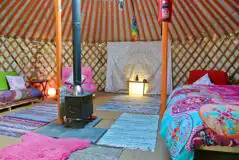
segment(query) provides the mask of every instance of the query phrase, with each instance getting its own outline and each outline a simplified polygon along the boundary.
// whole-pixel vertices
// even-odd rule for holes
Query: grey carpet
[[[107,131],[107,129],[101,128],[82,128],[80,129],[66,128],[62,125],[55,124],[52,124],[45,126],[35,131],[40,134],[42,134],[48,136],[59,138],[77,138],[82,139],[89,140],[93,143],[96,143],[101,136]]]
[[[70,155],[69,160],[119,160],[121,155],[122,149],[115,148],[111,148],[100,146],[98,146],[94,145],[86,149],[77,151],[71,154],[71,157]]]

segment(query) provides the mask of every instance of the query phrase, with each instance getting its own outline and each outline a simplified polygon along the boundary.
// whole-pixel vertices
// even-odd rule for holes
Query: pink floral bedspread
[[[160,132],[161,136],[165,139],[171,155],[173,159],[193,159],[193,150],[204,145],[210,146],[214,145],[229,146],[239,146],[239,86],[227,85],[222,86],[214,85],[185,85],[185,86],[176,88],[168,99],[167,108],[161,123]]]

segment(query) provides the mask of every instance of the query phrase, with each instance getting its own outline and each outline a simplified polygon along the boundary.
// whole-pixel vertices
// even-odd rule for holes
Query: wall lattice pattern
[[[173,86],[175,87],[179,84],[185,84],[188,78],[190,71],[195,69],[200,70],[222,70],[228,73],[229,76],[234,79],[239,79],[239,33],[236,34],[225,36],[214,40],[207,37],[193,41],[193,40],[185,42],[174,41],[172,44],[172,56]]]
[[[214,40],[207,37],[201,39],[182,42],[177,41],[173,41],[172,46],[172,60],[173,86],[175,87],[180,84],[185,84],[191,70],[198,69],[203,70],[205,69],[222,70],[228,73],[231,78],[239,79],[239,35],[237,32],[236,34],[230,35],[215,39]],[[33,40],[27,39],[6,37],[2,36],[0,39],[0,71],[15,71],[21,74],[25,74],[28,78],[31,77],[31,71],[35,70],[47,76],[50,80],[49,86],[56,86],[55,74],[56,72],[55,44],[53,41],[37,40]],[[84,66],[89,66],[93,69],[94,79],[99,91],[104,90],[105,86],[106,74],[107,52],[107,43],[82,43],[82,62]],[[63,42],[62,61],[63,66],[72,66],[73,59],[72,44],[71,42]]]
[[[35,40],[16,38],[6,37],[2,36],[0,39],[0,71],[16,71],[17,73],[26,75],[26,77],[30,79],[34,70],[45,76],[50,80],[49,87],[56,86],[56,81],[55,77],[56,71],[56,59],[55,54],[56,50],[54,41]],[[94,80],[97,86],[99,91],[102,91],[105,86],[106,75],[105,77],[106,69],[106,62],[107,56],[106,43],[98,43],[92,44],[86,43],[82,43],[82,64],[86,66],[90,66],[93,70]],[[62,59],[62,66],[72,66],[73,58],[73,50],[71,42],[63,42]]]

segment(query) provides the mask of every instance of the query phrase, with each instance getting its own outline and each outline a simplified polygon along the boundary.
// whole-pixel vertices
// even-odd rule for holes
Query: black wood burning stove
[[[82,88],[81,85],[81,38],[80,40],[81,34],[81,25],[80,21],[81,15],[80,4],[81,0],[72,0],[72,18],[73,38],[73,79],[74,83],[73,88],[73,93],[65,96],[64,120],[66,126],[69,126],[73,120],[85,120],[91,117],[93,113],[93,102],[92,93],[84,93]]]
[[[79,123],[79,121],[87,121],[92,119],[91,117],[93,113],[93,98],[92,93],[85,92],[84,94],[76,96],[72,94],[69,94],[65,96],[65,109],[64,114],[65,112],[64,120],[66,128],[67,127],[71,126],[71,125],[73,121],[77,123]]]

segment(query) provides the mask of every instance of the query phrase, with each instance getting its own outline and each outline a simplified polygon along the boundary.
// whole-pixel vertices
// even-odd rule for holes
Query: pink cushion
[[[82,75],[83,73],[86,77],[85,81],[83,82],[82,86],[85,92],[96,92],[97,90],[96,86],[94,84],[93,80],[93,76],[92,69],[90,67],[86,67],[82,66]],[[73,68],[71,67],[63,67],[62,70],[62,81],[63,85],[67,87],[67,92],[72,92],[72,88],[71,90],[70,85],[65,83],[65,81],[69,78],[73,71]]]
[[[63,67],[62,70],[62,81],[63,85],[64,83],[70,76],[73,71],[72,67]]]

